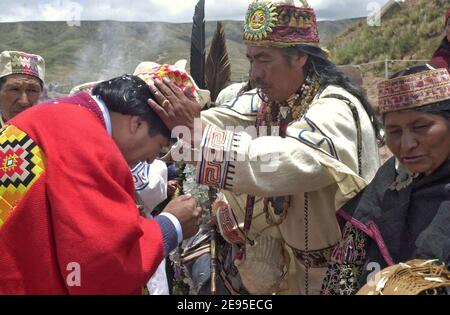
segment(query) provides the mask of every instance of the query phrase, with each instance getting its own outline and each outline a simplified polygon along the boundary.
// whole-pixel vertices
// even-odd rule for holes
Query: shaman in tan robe
[[[328,86],[315,98],[305,115],[299,120],[291,123],[287,130],[287,138],[272,136],[254,138],[244,131],[224,131],[229,127],[245,127],[254,126],[261,101],[255,89],[221,106],[202,112],[201,120],[209,126],[204,133],[201,150],[215,154],[222,152],[235,154],[237,161],[209,162],[205,159],[198,164],[197,182],[222,189],[236,219],[239,223],[241,235],[244,219],[247,194],[256,196],[252,225],[247,238],[255,241],[267,234],[275,239],[281,239],[291,259],[287,280],[289,294],[318,294],[326,271],[327,262],[331,250],[341,237],[340,229],[334,212],[364,188],[374,176],[379,166],[378,149],[373,128],[368,116],[359,100],[340,87]],[[291,195],[291,202],[285,218],[279,226],[269,226],[263,213],[263,198]],[[240,272],[241,278],[252,281],[259,276],[250,273],[258,268],[254,266]],[[360,155],[358,158],[358,124],[360,128]],[[222,234],[227,224],[220,221]],[[335,98],[337,93],[346,99]],[[307,260],[310,267],[304,268]],[[287,288],[281,285],[278,291]]]

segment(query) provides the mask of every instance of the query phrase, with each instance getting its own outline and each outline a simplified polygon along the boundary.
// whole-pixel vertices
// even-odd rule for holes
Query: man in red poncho
[[[449,9],[446,14],[445,21],[445,25],[446,35],[443,40],[440,46],[433,56],[429,63],[431,65],[436,68],[445,68],[450,71],[450,9]]]
[[[10,120],[0,133],[0,294],[139,294],[164,257],[184,238],[194,235],[198,229],[200,210],[191,196],[182,196],[170,203],[161,214],[152,221],[141,217],[134,201],[134,188],[130,167],[143,160],[153,161],[169,140],[170,132],[148,105],[147,100],[153,97],[144,81],[134,76],[128,75],[98,84],[91,95],[82,92],[72,97],[33,107]]]

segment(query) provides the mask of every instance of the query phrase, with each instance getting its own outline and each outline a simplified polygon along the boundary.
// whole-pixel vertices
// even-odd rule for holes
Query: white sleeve
[[[323,164],[325,160],[339,169],[346,169],[345,173],[357,177],[358,169],[358,157],[356,145],[357,135],[354,118],[350,108],[342,101],[335,99],[318,99],[302,120],[293,122],[287,129],[287,137],[283,138],[276,136],[264,136],[257,138],[248,133],[209,125],[205,128],[200,148],[202,154],[197,170],[197,181],[202,184],[239,193],[244,193],[264,197],[290,195],[319,190],[337,182],[336,174]]]
[[[136,192],[144,204],[146,209],[151,210],[167,198],[167,167],[165,163],[156,159],[152,164],[142,162],[132,169],[132,174]]]

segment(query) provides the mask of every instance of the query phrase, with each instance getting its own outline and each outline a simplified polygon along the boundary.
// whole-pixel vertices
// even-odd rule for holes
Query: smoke
[[[133,73],[137,65],[143,61],[153,61],[161,63],[169,57],[167,51],[162,50],[164,35],[164,29],[161,23],[141,23],[123,22],[104,21],[100,22],[82,22],[80,32],[84,34],[89,33],[90,37],[85,46],[80,49],[76,55],[75,60],[74,72],[70,74],[68,83],[73,86],[87,82],[107,80],[125,74]]]

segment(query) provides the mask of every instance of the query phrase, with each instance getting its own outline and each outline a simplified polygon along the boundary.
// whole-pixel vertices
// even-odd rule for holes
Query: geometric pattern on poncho
[[[25,133],[16,127],[11,125],[6,125],[0,132],[0,227],[4,224],[13,211],[36,181],[38,180],[45,170],[45,155],[39,146]]]

